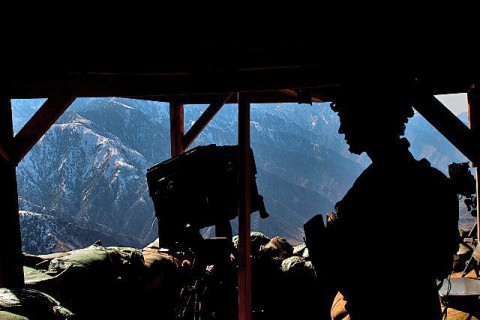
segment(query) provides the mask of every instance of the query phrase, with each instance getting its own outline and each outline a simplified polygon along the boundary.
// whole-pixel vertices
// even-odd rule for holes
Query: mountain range
[[[149,195],[145,176],[148,168],[169,158],[170,150],[168,104],[158,102],[120,98],[83,98],[76,101],[33,148],[17,167],[19,199],[24,250],[30,253],[42,253],[85,246],[99,239],[110,245],[141,246],[150,242],[158,235],[152,199]],[[315,214],[331,212],[335,203],[344,195],[355,179],[370,162],[366,155],[356,156],[350,154],[342,136],[337,133],[339,125],[338,117],[329,107],[328,102],[312,104],[253,104],[251,110],[251,143],[257,167],[257,184],[270,216],[264,221],[256,214],[252,214],[252,230],[262,231],[269,236],[280,235],[295,243],[303,240],[303,223]],[[408,123],[406,136],[411,141],[411,150],[417,158],[425,157],[437,168],[447,173],[449,163],[467,161],[453,146],[419,115],[415,115]],[[237,107],[227,103],[199,136],[191,147],[208,144],[227,145],[237,144]],[[14,128],[17,132],[42,103],[41,99],[13,100]],[[185,105],[185,131],[189,129],[205,109],[206,105]],[[204,236],[212,236],[212,228],[203,229]]]

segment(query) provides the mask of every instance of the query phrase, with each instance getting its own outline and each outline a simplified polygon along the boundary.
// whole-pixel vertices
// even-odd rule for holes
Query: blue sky
[[[458,93],[460,94],[438,95],[435,97],[440,101],[456,115],[458,115],[464,112],[468,112],[467,94],[465,93]]]

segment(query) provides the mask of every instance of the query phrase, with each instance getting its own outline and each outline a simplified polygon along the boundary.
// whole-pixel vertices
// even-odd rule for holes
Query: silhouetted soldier
[[[451,272],[453,256],[458,248],[458,199],[449,179],[438,170],[432,167],[426,159],[416,160],[408,150],[410,144],[403,136],[408,118],[414,115],[413,108],[401,93],[385,88],[375,91],[373,96],[364,88],[346,88],[331,106],[338,113],[341,122],[339,133],[343,134],[351,152],[359,155],[365,152],[372,161],[371,165],[360,175],[342,200],[336,204],[334,213],[328,215],[332,222],[325,227],[321,215],[315,216],[304,225],[307,245],[320,282],[328,287],[337,288],[344,296],[351,319],[403,319],[418,318],[411,313],[428,315],[424,319],[441,319],[441,311],[436,280],[445,278]]]

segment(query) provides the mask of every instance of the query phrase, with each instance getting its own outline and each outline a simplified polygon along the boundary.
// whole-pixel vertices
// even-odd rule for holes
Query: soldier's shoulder
[[[448,188],[452,187],[452,183],[450,178],[447,175],[437,168],[433,167],[427,159],[423,158],[417,161],[417,167],[420,172],[420,175],[433,185],[439,188],[448,187]]]

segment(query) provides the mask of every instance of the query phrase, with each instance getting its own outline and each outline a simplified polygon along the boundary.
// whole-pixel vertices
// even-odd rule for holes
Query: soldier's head
[[[340,122],[339,133],[345,135],[345,139],[349,147],[350,152],[360,154],[373,148],[381,148],[387,144],[395,144],[405,132],[405,125],[410,117],[414,116],[414,111],[405,94],[394,88],[382,86],[376,86],[368,87],[364,85],[351,85],[343,88],[331,105],[331,108],[339,114]]]

